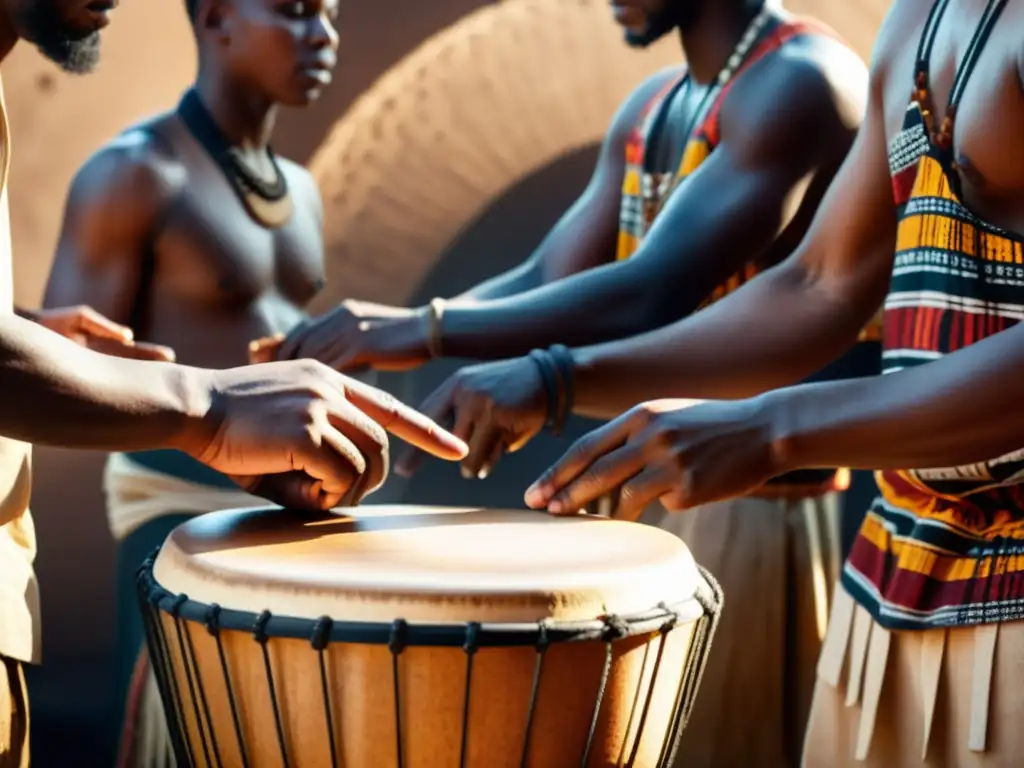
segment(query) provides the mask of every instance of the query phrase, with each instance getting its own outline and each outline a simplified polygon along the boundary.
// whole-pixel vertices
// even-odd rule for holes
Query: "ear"
[[[225,44],[229,41],[232,23],[233,9],[229,0],[199,0],[199,7],[196,20],[198,29],[203,33],[220,43]]]

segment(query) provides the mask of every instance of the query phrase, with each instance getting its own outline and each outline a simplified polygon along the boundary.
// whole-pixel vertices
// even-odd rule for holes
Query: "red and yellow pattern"
[[[1024,449],[989,461],[960,467],[876,472],[880,495],[867,515],[844,568],[843,585],[884,627],[914,629],[1024,619]],[[899,220],[893,275],[884,313],[883,362],[886,374],[929,362],[1014,326],[1024,315],[1024,240],[979,220],[960,202],[943,157],[932,141],[920,107],[916,101],[908,109],[902,131],[892,141],[889,159]]]

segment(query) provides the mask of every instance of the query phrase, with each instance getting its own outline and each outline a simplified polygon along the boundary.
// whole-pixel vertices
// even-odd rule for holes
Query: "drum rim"
[[[215,603],[204,603],[167,590],[155,579],[154,566],[161,547],[157,547],[137,571],[137,590],[141,603],[180,619],[203,625],[212,635],[224,630],[252,633],[258,639],[302,639],[311,641],[315,648],[324,648],[330,643],[347,643],[399,647],[540,647],[556,643],[598,641],[610,642],[640,635],[664,633],[679,625],[707,617],[716,623],[723,604],[722,591],[709,572],[697,565],[702,580],[695,594],[670,606],[663,603],[641,613],[613,615],[587,620],[563,620],[545,619],[533,622],[504,623],[490,622],[451,622],[445,623],[411,622],[398,618],[391,622],[336,620],[328,616],[311,618],[225,608]]]

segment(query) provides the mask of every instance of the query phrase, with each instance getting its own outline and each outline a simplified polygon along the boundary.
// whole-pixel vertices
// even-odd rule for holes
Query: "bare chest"
[[[253,220],[224,179],[200,173],[200,180],[190,185],[169,212],[153,247],[155,282],[161,291],[192,303],[231,306],[247,306],[273,293],[299,308],[304,307],[322,287],[324,271],[322,234],[315,201],[293,194],[294,212],[289,223],[277,229],[267,229]]]
[[[1024,128],[1024,104],[1019,71],[1019,36],[1013,33],[1011,16],[1019,15],[1008,10],[994,29],[980,53],[967,65],[970,44],[978,19],[971,15],[965,19],[943,18],[928,61],[927,96],[919,106],[930,115],[931,126],[940,133],[944,119],[952,117],[947,170],[962,203],[977,216],[995,226],[1014,232],[1024,232],[1024,143],[1019,139]],[[917,68],[918,40],[924,25],[923,15],[914,35],[915,45],[903,45],[889,62],[884,97],[886,130],[891,152],[899,146],[908,111],[916,101],[915,74]],[[940,144],[934,136],[928,140]]]

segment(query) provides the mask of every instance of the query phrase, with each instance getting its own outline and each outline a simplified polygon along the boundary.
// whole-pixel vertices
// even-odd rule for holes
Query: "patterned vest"
[[[685,72],[672,80],[654,96],[642,111],[627,141],[625,152],[626,168],[622,193],[617,254],[619,260],[632,257],[639,249],[646,234],[673,191],[711,155],[720,141],[720,110],[736,78],[748,67],[793,39],[806,35],[820,35],[839,40],[834,31],[814,20],[792,20],[778,25],[763,36],[730,82],[720,91],[704,117],[687,139],[678,168],[651,169],[649,149],[658,139],[657,131],[667,126],[662,114],[684,81]],[[795,471],[771,481],[774,493],[784,486],[799,495],[830,489],[845,489],[849,482],[849,472],[823,469]],[[877,358],[861,349],[853,351],[816,379],[877,374]],[[703,308],[734,291],[772,264],[751,261],[716,289],[701,303]],[[877,340],[880,336],[880,314],[861,334],[861,341]]]
[[[651,169],[647,151],[657,140],[656,129],[665,127],[666,121],[659,119],[686,78],[685,72],[672,80],[651,99],[642,111],[636,125],[628,138],[625,151],[626,167],[623,188],[616,259],[622,260],[633,256],[672,192],[710,156],[720,141],[720,112],[722,105],[740,74],[759,60],[795,38],[810,35],[819,35],[842,41],[834,31],[819,22],[809,19],[796,19],[776,25],[752,50],[733,78],[720,90],[701,122],[687,139],[678,168]],[[773,265],[750,262],[713,291],[701,306],[706,306],[734,291],[757,274]],[[862,338],[880,338],[880,317],[862,334]]]
[[[844,569],[843,584],[885,627],[909,629],[992,622],[1024,617],[1024,451],[968,466],[923,470],[882,471],[875,474],[881,494],[866,517]],[[890,144],[889,159],[899,220],[894,268],[884,314],[883,360],[885,373],[925,364],[1007,329],[1019,321],[1024,300],[1024,242],[1020,237],[992,226],[972,214],[961,201],[952,160],[952,120],[946,120],[937,132],[932,129],[927,71],[936,28],[947,3],[941,0],[935,4],[920,46],[913,99],[906,112],[903,127]],[[947,114],[953,114],[977,57],[970,57],[961,65],[955,78]],[[977,29],[978,54],[998,14]]]

